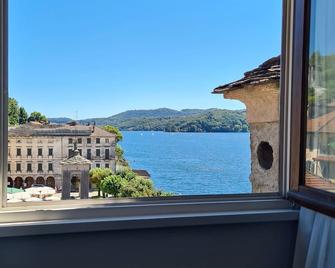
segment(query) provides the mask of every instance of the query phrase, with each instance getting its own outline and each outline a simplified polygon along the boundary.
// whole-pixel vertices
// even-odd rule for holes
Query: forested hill
[[[94,123],[97,125],[113,125],[122,130],[156,131],[179,132],[248,132],[248,125],[246,121],[246,114],[245,110],[204,109],[186,109],[179,111],[166,108],[159,108],[161,109],[147,110],[132,110],[117,114],[113,116],[105,118],[94,118],[82,120],[78,120],[81,124]],[[71,120],[70,118],[49,118],[50,123],[65,123]]]

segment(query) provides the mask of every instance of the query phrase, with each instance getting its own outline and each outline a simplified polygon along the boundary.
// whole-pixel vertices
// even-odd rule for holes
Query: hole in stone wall
[[[271,168],[273,163],[273,149],[271,145],[267,142],[263,141],[258,145],[257,151],[257,155],[258,161],[260,165],[263,169],[267,170]]]

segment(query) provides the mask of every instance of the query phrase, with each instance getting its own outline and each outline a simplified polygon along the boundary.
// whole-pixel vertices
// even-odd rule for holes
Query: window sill
[[[90,204],[83,208],[83,203],[80,208],[75,206],[66,208],[52,207],[45,208],[40,206],[29,207],[29,210],[22,210],[22,208],[7,208],[0,212],[0,237],[34,235],[81,232],[100,231],[130,229],[174,227],[203,225],[282,221],[296,221],[298,218],[299,211],[291,207],[290,203],[286,200],[278,198],[267,198],[251,200],[247,198],[242,198],[236,199],[232,198],[229,200],[210,200],[210,199],[198,201],[176,200],[166,202],[158,201],[115,202],[108,204]]]

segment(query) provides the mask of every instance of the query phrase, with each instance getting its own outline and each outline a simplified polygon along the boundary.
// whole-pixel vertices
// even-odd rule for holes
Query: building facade
[[[79,150],[80,155],[91,161],[91,168],[100,167],[115,169],[116,164],[115,153],[115,144],[116,146],[115,134],[106,131],[94,125],[79,125],[73,122],[65,125],[44,125],[33,122],[27,124],[9,128],[8,153],[8,187],[25,188],[30,187],[34,184],[41,184],[60,189],[62,184],[62,180],[61,161],[71,157],[74,152],[75,147]]]

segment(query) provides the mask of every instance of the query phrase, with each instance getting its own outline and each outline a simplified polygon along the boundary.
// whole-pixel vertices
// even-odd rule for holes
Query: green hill
[[[248,132],[248,125],[245,118],[246,114],[244,110],[204,109],[186,109],[179,111],[166,108],[159,108],[161,109],[147,110],[134,110],[128,111],[106,118],[94,118],[82,120],[78,120],[81,124],[94,123],[97,125],[113,125],[122,130],[143,131],[156,131],[179,132]],[[65,118],[49,118],[50,122],[55,123],[66,123],[71,119]]]

